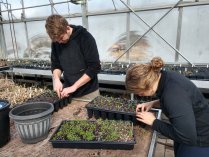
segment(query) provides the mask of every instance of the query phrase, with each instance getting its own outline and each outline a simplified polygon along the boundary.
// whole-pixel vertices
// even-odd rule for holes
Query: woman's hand
[[[61,79],[56,78],[58,79],[53,79],[53,88],[54,90],[57,94],[60,99],[61,97],[61,93],[63,89],[63,85],[61,81],[59,80]]]
[[[148,102],[146,103],[138,104],[136,108],[136,112],[143,112],[148,111],[152,108],[153,104],[152,102]]]
[[[154,121],[156,118],[154,115],[154,113],[148,112],[137,112],[136,114],[136,118],[137,120],[146,124],[152,126]]]
[[[61,93],[61,98],[69,96],[69,95],[77,90],[77,87],[73,85],[69,87],[63,89]]]

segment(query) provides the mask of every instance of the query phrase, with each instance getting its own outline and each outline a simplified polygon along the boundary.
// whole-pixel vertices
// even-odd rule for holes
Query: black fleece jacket
[[[199,146],[209,146],[209,105],[207,101],[197,87],[188,79],[182,75],[174,72],[161,71],[161,78],[158,87],[157,91],[157,95],[160,99],[160,103],[163,113],[170,119],[170,124],[161,121],[156,119],[151,127],[155,130],[179,143],[183,143],[188,145]]]
[[[64,80],[64,87],[68,87],[74,84],[84,73],[88,75],[91,79],[89,82],[82,86],[73,93],[72,94],[73,97],[79,97],[90,93],[98,89],[98,80],[97,75],[101,68],[98,51],[97,46],[95,40],[91,34],[84,28],[81,26],[70,25],[73,29],[73,31],[68,42],[65,44],[60,44],[56,42],[52,43],[51,63],[51,67],[52,73],[55,69],[59,69],[63,72]]]

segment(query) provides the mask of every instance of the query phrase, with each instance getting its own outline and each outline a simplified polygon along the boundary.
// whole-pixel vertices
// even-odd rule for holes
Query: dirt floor
[[[151,141],[152,133],[153,133],[151,128],[147,126],[145,127],[135,126],[134,128],[136,135],[136,142],[135,146],[133,150],[113,150],[91,149],[82,149],[60,148],[53,148],[49,140],[56,128],[60,124],[62,120],[69,120],[80,119],[84,120],[88,119],[87,112],[85,106],[88,102],[76,101],[72,101],[72,103],[57,112],[54,112],[52,116],[52,122],[50,131],[48,137],[44,140],[35,144],[23,144],[15,128],[14,124],[11,119],[11,139],[4,147],[0,148],[0,157],[49,157],[47,156],[54,157],[147,157]]]

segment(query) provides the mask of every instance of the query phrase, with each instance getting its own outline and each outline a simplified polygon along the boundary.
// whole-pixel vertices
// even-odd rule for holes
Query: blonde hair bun
[[[153,70],[156,71],[160,70],[164,65],[164,61],[159,57],[154,57],[151,61],[151,63],[150,63]]]

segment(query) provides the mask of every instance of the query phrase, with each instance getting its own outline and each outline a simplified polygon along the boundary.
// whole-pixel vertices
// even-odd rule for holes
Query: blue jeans
[[[175,157],[209,157],[209,147],[205,147],[189,146],[187,145],[174,142],[174,149]]]

